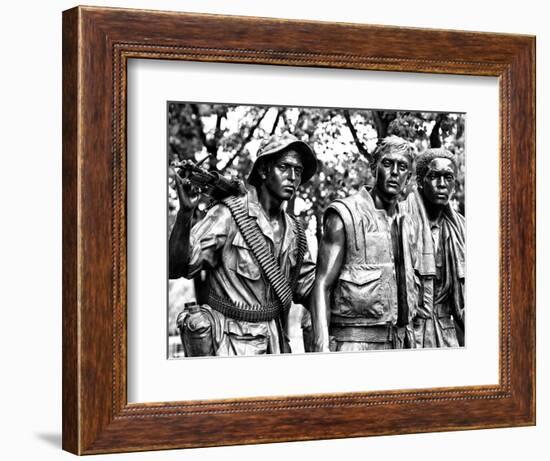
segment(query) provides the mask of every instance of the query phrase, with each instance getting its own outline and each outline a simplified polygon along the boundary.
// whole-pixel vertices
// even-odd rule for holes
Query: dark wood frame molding
[[[317,22],[86,7],[79,7],[63,12],[63,449],[79,454],[85,454],[207,446],[531,425],[535,424],[535,37],[527,36]],[[499,358],[500,382],[496,385],[394,391],[141,404],[128,404],[126,397],[126,64],[132,58],[208,61],[471,75],[497,76],[500,83],[500,347]]]

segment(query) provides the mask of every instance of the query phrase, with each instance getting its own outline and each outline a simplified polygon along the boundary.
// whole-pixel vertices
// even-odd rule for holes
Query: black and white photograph
[[[167,358],[218,357],[414,349],[457,348],[467,346],[465,287],[466,244],[465,239],[465,113],[363,108],[274,106],[245,104],[168,101],[167,106],[167,251],[168,257]]]

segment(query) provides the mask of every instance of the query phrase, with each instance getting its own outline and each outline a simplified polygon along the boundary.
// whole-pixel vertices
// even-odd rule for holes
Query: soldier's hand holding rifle
[[[213,200],[220,200],[230,195],[238,195],[246,193],[244,186],[237,178],[228,179],[217,172],[204,169],[200,167],[209,157],[207,156],[197,163],[186,159],[171,166],[178,169],[175,179],[176,189],[180,206],[169,241],[169,272],[170,278],[177,278],[186,274],[190,255],[189,243],[192,217],[193,212],[198,204],[201,194],[205,194]]]
[[[178,173],[175,176],[176,189],[181,212],[192,212],[197,205],[200,199],[200,195],[199,191],[195,188],[187,178],[181,178]]]
[[[188,212],[193,211],[196,206],[197,206],[200,199],[200,189],[194,186],[190,178],[191,174],[190,169],[199,169],[200,167],[208,158],[208,156],[196,164],[190,161],[185,161],[178,165],[174,165],[180,169],[175,176],[176,190],[180,206],[180,210],[183,212]]]
[[[194,186],[188,177],[188,173],[178,165],[173,165],[179,169],[174,177],[177,195],[180,207],[169,239],[169,278],[178,278],[186,275],[187,273],[190,255],[189,243],[191,226],[191,217],[200,199],[200,190]],[[183,178],[181,174],[185,175]]]
[[[194,209],[198,202],[200,194],[208,195],[213,201],[218,201],[231,195],[241,195],[247,193],[241,181],[234,177],[228,179],[216,171],[210,171],[200,167],[209,157],[208,155],[196,164],[190,160],[185,160],[178,164],[172,166],[179,169],[176,178],[176,187],[179,201],[183,211],[189,211]]]

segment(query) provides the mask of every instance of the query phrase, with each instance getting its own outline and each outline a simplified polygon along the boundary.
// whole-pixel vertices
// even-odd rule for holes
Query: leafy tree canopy
[[[293,212],[301,218],[312,234],[320,238],[322,213],[328,204],[335,199],[349,195],[365,184],[372,185],[372,177],[369,166],[370,159],[379,139],[392,134],[402,137],[414,145],[418,154],[430,147],[444,147],[455,154],[459,168],[456,191],[453,205],[464,213],[464,114],[448,113],[290,107],[226,105],[220,104],[170,103],[168,110],[168,147],[169,163],[189,159],[197,161],[208,155],[207,168],[245,180],[255,158],[261,141],[271,134],[291,133],[311,146],[317,154],[319,165],[318,174],[307,184],[303,186],[289,206]],[[173,181],[174,169],[169,169],[169,231],[173,223],[178,205]],[[208,200],[206,197],[199,208],[199,213],[206,207]],[[409,185],[409,191],[415,182],[414,176]]]

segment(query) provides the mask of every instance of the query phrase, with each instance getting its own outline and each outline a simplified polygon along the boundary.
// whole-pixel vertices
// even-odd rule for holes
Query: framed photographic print
[[[534,37],[525,36],[84,7],[74,8],[63,13],[63,448],[83,454],[528,425],[535,424],[535,86]]]

